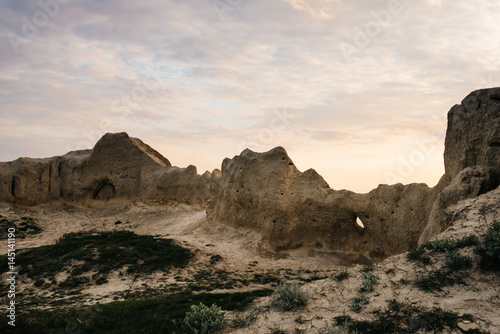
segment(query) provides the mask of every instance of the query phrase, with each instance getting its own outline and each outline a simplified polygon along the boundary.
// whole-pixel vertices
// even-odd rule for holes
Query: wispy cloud
[[[314,17],[325,19],[332,19],[335,15],[331,5],[333,3],[339,3],[341,0],[286,0],[294,9],[307,12]]]
[[[452,2],[400,0],[400,11],[392,8],[389,1],[264,0],[242,1],[227,19],[221,20],[211,1],[150,0],[138,2],[110,1],[71,1],[59,6],[56,14],[50,15],[35,1],[8,1],[0,4],[0,141],[7,144],[0,151],[0,160],[10,160],[20,156],[52,156],[75,148],[89,148],[107,131],[126,131],[157,148],[176,165],[196,164],[200,170],[217,168],[224,157],[238,154],[242,144],[261,151],[279,145],[286,147],[299,166],[316,168],[335,186],[365,191],[379,182],[385,182],[384,171],[391,168],[390,156],[406,155],[413,149],[412,142],[445,131],[447,110],[475,88],[499,85],[500,72],[498,35],[500,4],[487,0],[472,3],[461,0]],[[442,170],[442,152],[436,152],[422,169],[438,171],[421,182],[434,183]],[[284,108],[290,113],[285,122],[274,122],[275,112]],[[348,62],[340,47],[343,42],[355,48]],[[23,38],[16,51],[8,37],[13,34]],[[371,166],[369,180],[355,177],[364,171],[361,166]],[[366,43],[362,48],[355,45],[358,38]],[[26,36],[33,25],[38,32]]]

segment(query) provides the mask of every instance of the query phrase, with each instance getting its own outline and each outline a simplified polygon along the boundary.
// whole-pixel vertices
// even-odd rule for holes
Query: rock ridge
[[[10,162],[0,163],[0,201],[29,206],[60,200],[83,206],[104,205],[110,201],[122,200],[189,203],[207,208],[207,220],[212,224],[224,224],[259,231],[275,251],[289,251],[295,249],[305,249],[315,252],[334,252],[359,255],[360,259],[377,260],[402,252],[437,235],[449,225],[453,218],[452,206],[462,200],[476,197],[500,187],[500,88],[475,90],[449,111],[444,154],[445,173],[437,185],[431,188],[424,184],[394,185],[381,185],[366,194],[359,194],[346,190],[333,190],[313,168],[301,173],[282,146],[260,154],[247,149],[230,159],[224,159],[220,170],[198,174],[195,165],[182,168],[172,166],[169,160],[139,139],[130,137],[124,132],[104,135],[91,150],[75,151],[62,156],[43,159],[20,158]]]

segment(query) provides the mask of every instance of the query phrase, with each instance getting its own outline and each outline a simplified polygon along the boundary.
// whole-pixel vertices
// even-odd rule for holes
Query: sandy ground
[[[38,225],[44,230],[40,234],[22,239],[17,239],[16,244],[17,250],[53,244],[66,233],[85,231],[96,231],[131,230],[138,234],[151,235],[173,239],[178,243],[192,250],[195,255],[188,268],[167,273],[158,273],[145,277],[122,275],[117,271],[110,273],[107,284],[90,286],[81,291],[86,304],[103,303],[122,299],[123,295],[116,295],[120,292],[143,290],[147,288],[164,288],[176,285],[187,286],[197,272],[211,268],[233,273],[236,280],[252,279],[253,275],[270,273],[276,276],[278,269],[284,275],[286,269],[296,272],[319,270],[323,272],[340,269],[338,264],[343,261],[334,255],[319,255],[311,258],[306,250],[289,253],[274,253],[258,233],[254,231],[207,223],[205,209],[183,204],[176,204],[161,206],[142,203],[132,203],[114,202],[104,206],[89,208],[78,207],[63,203],[53,203],[26,208],[0,202],[0,214],[10,219],[18,219],[23,216],[36,218]],[[24,277],[18,289],[25,292],[29,299],[40,295],[40,291],[33,287],[33,281]],[[232,290],[243,291],[264,288],[271,288],[270,284],[260,284],[254,282],[248,285],[238,285]],[[43,296],[51,298],[61,298],[56,291],[43,291]],[[223,259],[215,264],[209,263],[212,255],[220,255]],[[62,273],[55,278],[59,282],[67,278],[68,274]],[[219,288],[212,292],[223,292]],[[123,222],[116,226],[117,221]]]
[[[0,214],[8,218],[35,217],[44,231],[38,235],[17,241],[17,249],[52,244],[65,233],[84,231],[132,230],[139,234],[146,234],[175,239],[195,253],[192,266],[185,270],[168,274],[158,273],[135,281],[130,277],[120,277],[117,272],[110,275],[108,284],[88,286],[82,293],[87,296],[85,303],[105,302],[112,301],[115,293],[146,286],[151,288],[164,287],[176,282],[172,277],[176,275],[188,275],[211,266],[208,261],[212,255],[220,255],[223,260],[215,265],[218,269],[236,273],[242,277],[248,272],[267,272],[281,269],[319,271],[323,274],[328,273],[328,278],[304,284],[303,289],[309,293],[311,298],[307,307],[301,311],[281,313],[269,309],[269,297],[260,299],[244,313],[227,312],[228,319],[248,317],[253,314],[255,319],[246,329],[228,329],[226,333],[272,333],[280,330],[290,333],[317,333],[327,328],[333,328],[333,317],[346,314],[353,315],[347,305],[352,297],[358,295],[361,284],[362,266],[349,267],[350,278],[342,282],[335,281],[332,276],[346,267],[341,258],[333,255],[312,255],[306,251],[274,253],[257,232],[207,223],[205,209],[182,204],[163,206],[140,203],[120,203],[114,202],[102,207],[88,208],[77,207],[62,203],[55,203],[28,208],[0,203]],[[379,279],[375,291],[367,294],[371,302],[363,312],[353,317],[366,319],[373,318],[373,311],[385,308],[389,299],[431,307],[437,306],[460,314],[469,313],[475,316],[475,326],[500,334],[500,275],[472,270],[466,285],[457,285],[437,293],[425,293],[407,284],[423,274],[422,269],[407,261],[403,254],[389,258],[375,266],[373,272]],[[453,207],[456,222],[439,236],[459,238],[472,233],[484,233],[493,220],[500,220],[500,188],[475,199],[464,201]],[[259,284],[254,283],[247,286],[237,287],[238,291],[260,288]],[[31,294],[37,294],[30,285],[29,289]],[[115,225],[118,220],[123,224]]]
[[[379,278],[375,291],[367,294],[371,302],[358,316],[350,311],[347,305],[352,297],[358,295],[362,280],[362,266],[357,266],[350,269],[351,274],[349,279],[343,282],[327,279],[305,284],[303,289],[308,292],[311,298],[306,309],[295,312],[277,312],[269,309],[270,297],[262,298],[258,304],[244,314],[232,314],[233,317],[245,318],[254,313],[260,314],[248,328],[227,330],[227,333],[272,333],[279,330],[289,333],[320,333],[329,328],[335,328],[333,317],[347,314],[356,319],[374,319],[373,312],[385,308],[388,300],[394,299],[398,301],[431,308],[438,307],[461,315],[467,313],[475,316],[475,322],[469,325],[493,333],[500,333],[500,275],[496,273],[484,273],[475,268],[470,273],[470,277],[466,279],[466,285],[458,285],[444,289],[438,293],[425,293],[407,284],[423,274],[423,270],[407,260],[405,254],[389,257],[374,267],[373,274]],[[437,237],[441,238],[461,238],[470,234],[483,234],[493,221],[500,221],[500,188],[494,191],[474,199],[463,201],[451,208],[455,218],[454,224]],[[473,252],[468,254],[474,257]]]

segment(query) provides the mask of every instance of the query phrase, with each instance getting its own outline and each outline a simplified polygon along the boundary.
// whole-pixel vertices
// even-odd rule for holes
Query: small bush
[[[206,334],[215,333],[220,330],[222,330],[224,326],[226,321],[224,318],[225,313],[218,307],[214,303],[210,308],[201,303],[197,306],[195,305],[191,306],[191,310],[187,312],[185,317],[183,321],[183,326],[186,333],[199,334]]]
[[[309,298],[309,295],[305,292],[301,291],[299,284],[280,284],[272,294],[271,305],[274,308],[280,311],[291,311],[306,306]]]
[[[362,309],[368,304],[369,304],[369,299],[366,297],[361,295],[359,296],[353,297],[348,305],[349,309],[354,312],[357,313],[361,312]]]
[[[346,269],[339,273],[334,277],[336,281],[340,282],[349,278],[350,274],[348,270]]]
[[[457,241],[457,248],[463,248],[473,246],[475,246],[479,244],[479,237],[476,235],[468,235]]]
[[[260,312],[259,310],[252,312],[243,318],[239,316],[235,319],[233,321],[231,325],[232,328],[243,328],[247,327],[256,320]]]
[[[448,270],[438,270],[434,271],[431,271],[428,275],[417,280],[414,285],[421,290],[427,292],[441,291],[445,287],[452,286],[456,284],[463,284],[465,283],[461,275],[453,273]]]
[[[481,243],[477,246],[476,252],[481,256],[480,266],[483,270],[500,271],[500,222],[496,221],[491,226],[487,231],[481,238]]]
[[[407,260],[410,261],[415,262],[419,262],[423,264],[430,264],[431,260],[430,261],[430,257],[425,254],[425,248],[423,247],[416,247],[418,248],[414,248],[410,249],[406,255]]]
[[[41,287],[44,283],[45,285],[45,280],[41,279],[39,279],[35,281],[34,286],[37,287]]]
[[[455,313],[447,312],[439,308],[429,309],[408,304],[400,303],[395,300],[389,300],[387,309],[374,312],[378,315],[376,319],[371,321],[365,320],[355,320],[348,316],[338,316],[334,318],[336,324],[346,329],[350,333],[378,333],[382,334],[397,333],[419,333],[426,332],[440,333],[447,329],[455,329],[459,316]]]
[[[454,251],[447,253],[446,263],[446,267],[450,269],[451,270],[463,270],[472,268],[473,264],[472,258],[470,256],[466,256],[460,255],[457,251]]]
[[[434,241],[430,241],[420,246],[423,248],[431,251],[443,253],[449,252],[455,250],[457,247],[457,242],[454,240],[450,238],[446,239],[435,239]]]
[[[87,277],[68,277],[66,280],[59,283],[59,287],[63,288],[67,288],[71,289],[87,283],[90,281]]]
[[[365,264],[362,269],[361,271],[367,273],[373,271],[374,267],[373,263],[368,263],[370,264]]]
[[[419,248],[442,253],[447,253],[456,250],[456,249],[468,247],[477,245],[479,242],[479,238],[475,235],[468,235],[459,240],[455,240],[450,238],[444,239],[437,239],[428,242],[419,246]]]
[[[363,273],[362,276],[363,278],[361,291],[364,292],[372,292],[373,290],[374,285],[376,285],[378,280],[377,277],[370,272],[366,273]]]
[[[97,285],[101,285],[107,283],[108,281],[105,276],[100,276],[95,280],[97,281],[95,281]]]

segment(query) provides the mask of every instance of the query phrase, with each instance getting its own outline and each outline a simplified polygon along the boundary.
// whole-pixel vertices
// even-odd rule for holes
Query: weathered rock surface
[[[300,174],[283,148],[277,148],[265,153],[257,153],[247,150],[240,155],[223,162],[221,176],[211,178],[212,199],[207,216],[213,221],[255,229],[262,232],[276,249],[290,249],[302,247],[324,251],[356,252],[371,258],[380,258],[406,250],[420,242],[425,242],[445,229],[453,217],[446,209],[461,200],[478,196],[498,187],[500,170],[500,88],[473,91],[461,104],[453,107],[449,114],[444,156],[446,172],[437,186],[432,189],[423,184],[380,186],[367,194],[357,194],[347,191],[333,191],[313,169]],[[356,216],[362,220],[364,229],[356,225]]]
[[[500,88],[478,90],[471,93],[464,99],[460,105],[456,105],[448,112],[448,125],[446,134],[444,155],[445,173],[437,187],[443,187],[436,202],[432,208],[428,223],[419,240],[422,244],[445,229],[451,222],[452,217],[446,208],[461,200],[478,196],[494,189],[500,185]]]
[[[126,133],[106,134],[91,150],[71,152],[63,156],[46,159],[21,158],[14,161],[0,164],[0,200],[25,205],[34,205],[55,200],[63,200],[86,206],[99,205],[111,200],[139,200],[161,202],[173,201],[205,205],[209,221],[257,230],[277,250],[304,248],[316,252],[339,252],[345,254],[359,254],[365,258],[378,259],[404,251],[420,242],[425,242],[445,229],[453,218],[450,207],[462,200],[476,197],[500,186],[500,87],[472,92],[449,112],[444,157],[445,173],[436,187],[430,189],[426,184],[394,185],[381,185],[367,194],[357,194],[346,190],[334,191],[313,168],[301,173],[281,146],[263,154],[245,150],[239,155],[223,161],[221,169],[199,175],[193,165],[183,168],[173,167],[166,158],[138,139],[129,137]],[[355,223],[358,218],[364,226]]]
[[[494,176],[498,180],[500,173],[500,88],[493,88],[491,89],[484,89],[472,92],[464,99],[460,105],[456,105],[448,112],[448,125],[446,134],[444,158],[446,177],[453,178],[465,168],[477,165],[491,168]]]
[[[61,199],[80,205],[93,205],[115,199],[135,200],[176,201],[192,203],[205,203],[209,195],[210,172],[199,176],[195,167],[182,168],[172,167],[169,161],[156,151],[138,139],[129,137],[125,132],[115,134],[107,134],[100,139],[92,150],[71,152],[63,156],[43,159],[20,158],[12,162],[0,163],[0,200],[26,205],[34,205],[54,200]]]
[[[257,153],[247,150],[232,159],[223,160],[221,176],[213,176],[211,182],[212,198],[208,213],[210,221],[254,229],[264,234],[273,247],[279,250],[286,250],[303,247],[322,252],[336,251],[350,253],[359,253],[371,258],[383,258],[394,253],[407,250],[410,245],[415,245],[424,227],[433,203],[437,195],[436,191],[423,184],[381,186],[367,194],[358,194],[348,191],[333,191],[321,176],[311,169],[303,173],[298,170],[283,148],[279,147],[265,153]],[[355,223],[358,216],[363,223],[364,229]]]

